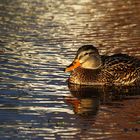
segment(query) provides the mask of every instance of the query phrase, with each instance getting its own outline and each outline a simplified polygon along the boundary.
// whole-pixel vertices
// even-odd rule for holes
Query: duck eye
[[[90,53],[86,53],[83,55],[88,55]]]
[[[79,56],[79,60],[80,59],[85,56],[90,54],[88,51],[87,53],[82,54]]]

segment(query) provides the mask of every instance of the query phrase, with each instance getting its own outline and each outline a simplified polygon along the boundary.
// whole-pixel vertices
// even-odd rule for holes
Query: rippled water
[[[139,0],[127,0],[123,1],[111,0],[77,0],[79,1],[71,0],[54,1],[52,0],[1,0],[0,3],[0,90],[0,139],[4,140],[11,139],[60,139],[127,139],[140,139],[140,102],[139,87],[118,87],[114,88],[104,87],[82,87],[70,85],[68,87],[66,81],[69,74],[64,73],[63,70],[72,60],[77,49],[84,44],[92,44],[96,45],[102,54],[109,54],[123,52],[140,58],[140,2]]]

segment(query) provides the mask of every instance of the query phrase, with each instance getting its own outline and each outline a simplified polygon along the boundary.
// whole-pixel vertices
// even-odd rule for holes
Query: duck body
[[[70,83],[84,85],[103,85],[107,84],[124,85],[132,85],[140,82],[140,60],[134,57],[126,55],[127,54],[116,54],[109,56],[103,56],[99,55],[98,51],[94,46],[90,45],[84,45],[86,46],[82,46],[78,51],[76,57],[73,62],[66,70],[71,71],[71,73],[68,82]],[[79,62],[77,66],[73,66],[77,61]],[[83,59],[83,62],[82,60],[80,61],[79,59]],[[70,69],[72,66],[72,72],[71,69]],[[84,58],[80,58],[83,56]]]

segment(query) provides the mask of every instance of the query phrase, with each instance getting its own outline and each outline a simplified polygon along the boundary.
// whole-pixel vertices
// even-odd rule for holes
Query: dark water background
[[[94,140],[98,139],[109,140],[140,139],[140,87],[101,87],[81,87],[71,85],[67,86],[66,80],[69,74],[64,73],[63,70],[73,59],[76,51],[82,44],[93,44],[97,46],[101,54],[126,53],[140,58],[140,0],[134,0],[74,0],[0,0],[0,140],[13,140],[32,139],[36,140],[47,139],[49,140],[54,139],[71,139]]]

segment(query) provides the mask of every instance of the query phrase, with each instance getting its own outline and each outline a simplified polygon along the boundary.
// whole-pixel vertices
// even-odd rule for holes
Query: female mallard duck
[[[71,83],[83,85],[101,85],[108,84],[125,85],[129,85],[133,84],[138,83],[140,82],[140,60],[131,56],[129,56],[125,54],[117,54],[110,56],[101,56],[98,51],[94,46],[90,45],[85,45],[78,49],[77,54],[74,60],[65,70],[65,72],[67,72],[72,71],[69,78],[69,83]]]

